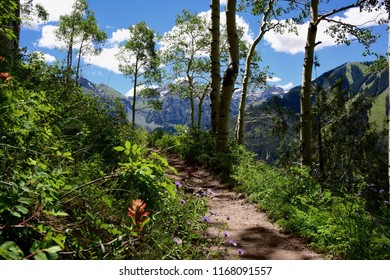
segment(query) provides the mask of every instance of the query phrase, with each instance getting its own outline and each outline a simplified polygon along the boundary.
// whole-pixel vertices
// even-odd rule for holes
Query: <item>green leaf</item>
[[[60,211],[58,212],[48,211],[44,211],[45,214],[52,216],[57,216],[64,217],[69,215],[65,212]]]
[[[118,146],[113,148],[115,149],[114,150],[121,152],[119,151],[123,151],[126,149],[124,147]]]
[[[63,249],[64,249],[64,245],[66,238],[66,236],[61,234],[59,234],[57,235],[52,237],[52,240],[59,246]]]
[[[125,143],[125,147],[128,151],[129,149],[130,151],[131,145],[129,141],[126,141]]]
[[[28,209],[21,205],[17,205],[15,206],[18,211],[23,214],[27,214],[29,211]]]
[[[24,197],[20,197],[18,200],[18,202],[26,205],[30,205],[31,204],[31,200],[28,198]]]
[[[37,260],[47,260],[47,257],[45,253],[43,252],[38,252],[38,253],[34,255],[34,259]]]
[[[30,158],[27,159],[27,164],[34,166],[37,164],[37,161]]]
[[[12,215],[18,218],[22,218],[21,217],[20,213],[15,211],[11,211],[11,215]]]
[[[71,157],[72,153],[71,155],[71,152],[65,152],[64,154],[63,152],[63,157]]]
[[[59,246],[53,246],[51,247],[43,250],[46,252],[51,253],[56,253],[62,250],[63,249]]]
[[[0,256],[7,260],[19,260],[23,258],[23,253],[19,247],[18,247],[14,241],[7,241],[0,245]]]

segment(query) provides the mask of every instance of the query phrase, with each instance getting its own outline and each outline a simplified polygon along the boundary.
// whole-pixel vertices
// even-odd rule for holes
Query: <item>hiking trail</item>
[[[218,259],[269,260],[320,260],[324,257],[312,251],[305,240],[292,234],[285,233],[277,226],[268,220],[266,214],[258,209],[255,204],[245,199],[243,195],[234,192],[231,188],[202,167],[192,166],[187,166],[185,162],[178,156],[167,152],[166,156],[170,165],[174,167],[177,171],[176,175],[168,171],[168,176],[173,180],[183,183],[187,189],[196,191],[200,189],[206,191],[210,194],[207,198],[207,203],[210,208],[209,218],[212,226],[209,228],[207,233],[209,238],[213,239],[217,238],[221,240],[221,245],[216,248],[209,249],[216,254]]]

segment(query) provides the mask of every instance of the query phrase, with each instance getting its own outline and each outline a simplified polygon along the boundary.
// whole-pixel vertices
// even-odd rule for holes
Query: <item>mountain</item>
[[[346,63],[323,74],[313,81],[313,85],[326,89],[330,87],[341,79],[341,89],[346,90],[352,94],[363,92],[368,96],[375,96],[376,100],[374,103],[371,116],[372,122],[381,123],[385,117],[385,92],[388,86],[388,72],[384,71],[377,73],[368,73],[368,68],[372,64],[368,62],[364,63],[357,62],[353,63]],[[161,128],[168,131],[173,131],[175,125],[190,125],[190,104],[188,99],[183,99],[176,95],[172,94],[167,86],[164,86],[156,88],[160,95],[157,99],[162,103],[162,111],[156,111],[148,107],[146,98],[137,97],[136,124],[149,130],[153,130],[157,128]],[[264,107],[263,105],[270,102],[270,100],[278,100],[278,104],[299,113],[300,103],[300,86],[293,88],[286,94],[282,88],[274,86],[248,93],[247,99],[247,109],[250,116],[254,111],[254,115],[260,115]],[[132,98],[124,96],[114,89],[104,84],[96,84],[82,77],[80,83],[85,92],[93,93],[105,98],[113,98],[117,97],[124,104],[129,120],[131,119],[132,103]],[[207,129],[210,123],[210,101],[206,97],[203,107],[203,115],[202,128]],[[241,90],[236,90],[232,98],[231,111],[231,116],[236,116],[238,112]],[[194,107],[196,107],[195,118],[197,121],[197,101]],[[247,127],[255,126],[255,122]],[[234,117],[232,121],[234,124]]]
[[[369,73],[369,66],[373,63],[367,62],[354,62],[352,63],[345,63],[323,74],[312,82],[314,86],[325,90],[329,88],[338,81],[341,81],[341,90],[347,91],[353,95],[363,91],[364,95],[377,97],[382,94],[387,88],[389,82],[388,71],[382,71],[379,73]],[[299,98],[301,86],[298,86],[291,89],[283,98],[282,104],[286,107],[290,108],[297,112],[300,110],[300,98]]]
[[[137,97],[136,124],[149,130],[153,130],[157,128],[161,128],[167,131],[174,131],[174,125],[190,125],[190,103],[188,99],[184,99],[176,95],[171,93],[167,86],[164,86],[155,88],[159,94],[158,101],[162,102],[162,110],[158,111],[154,110],[147,105],[147,100],[141,96]],[[123,104],[128,115],[129,120],[131,119],[132,105],[132,97],[126,97],[114,89],[106,85],[102,84],[98,85],[82,77],[79,82],[84,92],[97,95],[103,98],[119,98]],[[279,87],[270,87],[266,89],[250,92],[247,97],[247,106],[260,105],[269,98],[275,96],[281,96],[285,93],[283,89]],[[202,128],[207,129],[210,123],[210,100],[206,97],[202,109]],[[237,115],[240,101],[241,91],[237,89],[232,99],[231,112],[232,116]],[[195,117],[196,122],[198,115],[198,103],[196,100],[195,105],[196,108]]]
[[[271,161],[278,159],[283,149],[299,137],[300,86],[291,89],[291,90],[283,96],[270,99],[262,104],[257,106],[250,106],[247,110],[247,114],[245,130],[245,144],[247,148],[257,154],[260,159]],[[325,73],[313,81],[314,88],[319,87],[325,90],[330,88],[337,82],[341,82],[340,87],[351,95],[362,93],[366,96],[374,97],[374,99],[369,118],[370,123],[374,124],[377,129],[381,129],[386,118],[386,100],[389,82],[388,73],[388,69],[377,73],[372,73],[368,71],[371,64],[370,62],[363,63],[355,62],[341,65]],[[279,132],[282,137],[276,137]]]

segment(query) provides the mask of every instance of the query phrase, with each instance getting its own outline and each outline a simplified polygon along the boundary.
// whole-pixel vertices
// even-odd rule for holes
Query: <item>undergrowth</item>
[[[7,72],[7,78],[0,81],[0,259],[198,259],[207,259],[209,245],[204,233],[209,225],[202,219],[207,210],[203,199],[192,195],[185,195],[165,174],[170,168],[165,158],[147,149],[148,139],[147,133],[141,129],[133,129],[126,119],[125,111],[119,100],[87,95],[75,84],[70,83],[64,79],[64,69],[58,66],[48,66],[38,54],[24,56],[22,60],[11,64],[7,58],[0,60],[0,73]]]
[[[266,212],[271,219],[287,231],[297,233],[309,241],[313,249],[332,259],[390,259],[390,214],[389,203],[385,198],[386,192],[362,181],[356,182],[354,188],[355,192],[349,192],[342,186],[333,185],[328,189],[328,185],[322,185],[311,176],[308,169],[295,166],[284,169],[273,167],[261,161],[254,160],[254,155],[236,144],[231,143],[229,152],[219,154],[214,152],[211,134],[204,132],[188,132],[180,127],[175,135],[165,134],[153,135],[155,144],[163,149],[168,149],[180,155],[185,159],[202,164],[208,167],[230,181],[234,185],[236,190],[244,194]],[[338,190],[335,194],[334,189]]]

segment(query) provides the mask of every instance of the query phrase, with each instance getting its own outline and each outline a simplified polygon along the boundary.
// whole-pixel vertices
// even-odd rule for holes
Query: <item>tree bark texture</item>
[[[267,30],[266,26],[271,12],[273,9],[274,0],[270,0],[268,7],[264,14],[261,25],[259,34],[258,35],[252,44],[247,55],[246,60],[244,76],[242,84],[242,93],[239,106],[239,111],[237,121],[236,130],[235,135],[236,133],[236,139],[239,144],[243,144],[244,136],[244,129],[245,113],[246,99],[251,72],[251,64],[253,55],[258,44],[262,39]]]
[[[0,33],[0,56],[4,57],[8,57],[14,53],[19,49],[20,31],[20,26],[21,22],[20,17],[20,11],[21,7],[20,5],[20,1],[15,1],[16,5],[16,8],[13,8],[9,7],[10,10],[8,12],[12,14],[11,19],[9,22],[4,22],[1,28],[5,28],[11,30],[12,30],[14,37],[13,39],[9,39],[5,34]],[[7,8],[7,6],[4,7]]]
[[[388,171],[389,183],[389,187],[388,192],[389,190],[389,195],[388,199],[390,202],[390,85],[388,88],[388,94],[389,104],[387,108],[389,129],[388,133]],[[387,28],[388,36],[388,60],[389,70],[390,68],[390,11],[388,11],[388,30]],[[389,82],[390,80],[390,69],[389,71]]]
[[[211,88],[210,97],[211,105],[210,103],[211,113],[211,130],[214,135],[217,130],[218,115],[220,98],[221,88],[220,62],[220,0],[212,0],[210,5],[211,9],[211,45],[210,60]]]
[[[312,136],[311,113],[311,102],[310,104],[312,86],[311,84],[314,59],[314,51],[316,43],[317,28],[318,22],[318,0],[312,0],[310,8],[310,20],[305,48],[305,49],[302,78],[302,84],[300,100],[300,136],[301,146],[300,150],[301,154],[301,166],[311,166],[312,162]]]
[[[218,118],[216,141],[216,149],[219,151],[226,151],[228,148],[229,126],[229,120],[231,100],[235,87],[235,82],[237,78],[239,67],[239,40],[236,23],[236,0],[228,0],[226,14],[226,22],[228,39],[229,49],[229,65],[225,72],[223,79],[221,95]]]

